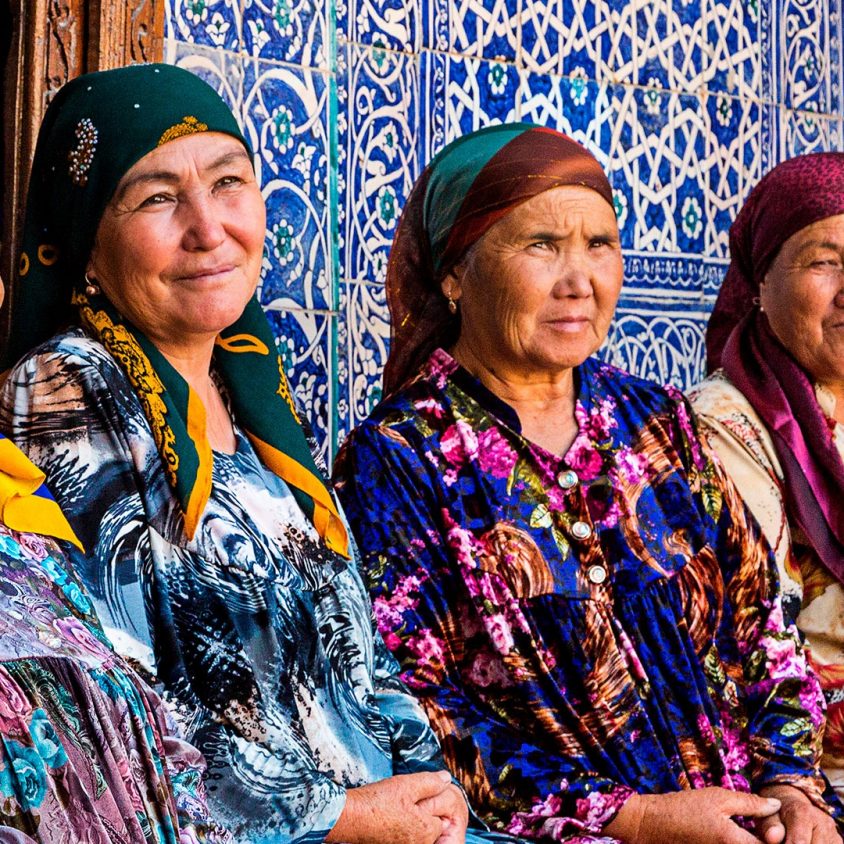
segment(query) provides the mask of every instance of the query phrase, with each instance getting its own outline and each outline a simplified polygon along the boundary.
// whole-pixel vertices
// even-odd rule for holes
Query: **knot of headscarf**
[[[399,221],[388,262],[386,287],[392,330],[390,351],[384,374],[385,393],[392,392],[416,373],[435,347],[449,345],[456,340],[460,322],[447,311],[447,303],[438,285],[477,240],[514,207],[551,188],[580,185],[595,190],[613,207],[612,189],[597,159],[580,144],[556,130],[520,123],[491,126],[454,140],[435,157],[415,183]]]
[[[815,394],[812,380],[774,335],[765,315],[754,305],[760,286],[783,244],[798,231],[822,219],[844,213],[844,153],[818,153],[787,160],[770,171],[752,191],[730,230],[731,261],[707,329],[707,364],[710,372],[721,366],[734,385],[743,393],[769,430],[783,471],[785,503],[789,520],[800,527],[827,569],[844,584],[844,466]]]
[[[125,373],[142,406],[149,423],[170,484],[185,516],[185,533],[192,538],[211,492],[213,456],[207,436],[204,406],[190,386],[140,330],[123,319],[103,295],[90,300],[84,289],[84,272],[102,215],[126,172],[146,154],[163,145],[194,133],[219,132],[235,137],[253,154],[228,106],[209,85],[187,70],[157,63],[99,72],[75,78],[61,89],[48,108],[38,138],[28,196],[19,279],[13,311],[11,354],[17,357],[46,339],[63,323],[79,322],[104,345]],[[253,298],[237,321],[222,332],[215,345],[214,364],[225,385],[235,417],[267,467],[287,482],[297,501],[329,547],[348,556],[348,537],[334,500],[315,462],[295,410],[271,328],[257,300]]]

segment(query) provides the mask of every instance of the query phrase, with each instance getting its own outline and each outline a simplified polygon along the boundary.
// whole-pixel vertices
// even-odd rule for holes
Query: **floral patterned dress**
[[[693,388],[689,396],[701,422],[702,430],[762,528],[775,553],[783,588],[786,617],[795,621],[807,640],[807,654],[820,679],[828,707],[822,762],[822,768],[839,796],[844,796],[844,586],[832,577],[799,527],[789,522],[784,501],[783,473],[770,433],[747,399],[720,370]],[[834,420],[836,397],[821,385],[815,385],[815,393],[820,407],[829,421],[834,443],[844,460],[844,426]]]
[[[793,627],[784,622],[774,558],[731,484],[700,444],[687,404],[676,391],[654,386],[591,359],[576,371],[578,436],[563,459],[524,439],[516,413],[438,349],[419,376],[386,400],[353,432],[337,460],[338,489],[362,551],[380,629],[441,738],[446,757],[486,821],[525,839],[578,841],[601,832],[633,792],[659,793],[711,785],[750,791],[771,783],[794,783],[820,806],[826,806],[819,764],[824,702]]]
[[[187,844],[229,842],[230,838],[210,824],[203,783],[204,762],[198,751],[176,737],[159,698],[112,649],[100,627],[88,596],[68,566],[64,552],[55,541],[37,535],[17,533],[0,524],[0,802],[0,841],[54,844]]]

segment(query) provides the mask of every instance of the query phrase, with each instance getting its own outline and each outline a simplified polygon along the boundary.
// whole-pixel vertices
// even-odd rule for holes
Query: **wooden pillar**
[[[6,301],[0,314],[0,344],[8,338],[10,306],[15,296],[16,265],[22,225],[27,181],[40,123],[50,99],[64,83],[82,73],[140,62],[159,61],[163,54],[164,0],[0,0],[6,7],[6,20],[11,23],[8,51],[2,71],[3,101],[3,182],[0,188],[2,199],[0,273],[6,285]]]

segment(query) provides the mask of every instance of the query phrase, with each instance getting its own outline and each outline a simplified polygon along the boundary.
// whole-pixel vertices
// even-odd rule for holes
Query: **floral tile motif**
[[[384,286],[358,281],[351,281],[341,284],[341,313],[338,332],[338,344],[341,351],[338,360],[338,444],[346,434],[366,417],[382,397],[381,377],[389,348],[390,328]]]
[[[778,76],[781,80],[781,103],[790,109],[823,113],[840,113],[841,105],[840,75],[837,81],[831,71],[841,63],[841,39],[840,34],[841,0],[784,0],[777,22],[776,50],[779,60]]]
[[[340,264],[346,277],[384,283],[387,257],[395,231],[398,217],[420,168],[417,157],[419,124],[418,112],[419,62],[415,57],[378,48],[363,48],[356,45],[345,45],[337,83],[339,144],[338,155],[342,169],[339,174]]]
[[[705,122],[700,97],[664,91],[656,87],[639,88],[612,86],[614,132],[611,153],[610,178],[615,194],[620,218],[624,217],[621,233],[623,247],[654,252],[676,252],[701,254],[704,246],[706,174],[705,157],[706,153]]]
[[[517,101],[521,87],[520,72],[514,64],[465,58],[424,51],[421,58],[422,87],[421,102],[428,106],[427,113],[422,115],[423,153],[420,158],[425,163],[444,145],[454,139],[484,126],[518,119]]]
[[[761,106],[753,100],[740,100],[721,92],[708,95],[705,115],[707,130],[708,189],[706,193],[705,237],[704,252],[708,256],[729,257],[728,236],[729,228],[751,188],[761,176]]]
[[[312,427],[325,459],[330,460],[333,454],[333,410],[335,402],[333,383],[333,351],[336,347],[336,328],[333,315],[307,310],[268,310],[268,318],[278,343],[278,347],[285,365],[285,369],[295,400]]]
[[[247,54],[267,60],[274,60],[297,64],[309,68],[328,69],[328,24],[329,5],[327,0],[243,0],[243,49]]]
[[[797,111],[781,109],[781,118],[784,124],[782,136],[783,144],[783,159],[807,153],[825,151],[840,151],[842,147],[842,121],[840,117],[831,118],[820,116],[811,111]]]
[[[329,88],[326,74],[253,60],[247,60],[244,79],[243,122],[245,135],[257,152],[256,170],[267,205],[267,236],[259,297],[266,307],[280,309],[297,307],[324,309],[332,307],[333,258],[329,211],[329,149],[328,128]]]
[[[771,92],[765,90],[763,63],[765,59],[762,43],[767,22],[765,5],[770,0],[702,0],[701,14],[707,46],[707,64],[704,75],[706,86],[711,91],[720,91],[737,97],[760,99]]]
[[[607,339],[600,353],[605,360],[640,377],[665,384],[669,383],[681,389],[687,389],[705,376],[705,330],[708,314],[700,300],[660,300],[656,302],[629,297],[621,300]]]
[[[360,44],[407,52],[419,53],[422,42],[422,16],[423,0],[340,0],[336,3],[337,31],[341,39]]]
[[[239,0],[169,0],[170,5],[167,16],[167,34],[169,38],[195,44],[235,51],[241,47],[242,20]]]

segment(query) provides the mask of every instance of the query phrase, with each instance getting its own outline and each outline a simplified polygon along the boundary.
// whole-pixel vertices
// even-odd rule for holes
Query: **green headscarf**
[[[209,85],[188,71],[166,64],[150,64],[92,73],[69,81],[49,104],[39,135],[30,183],[8,359],[9,363],[53,334],[62,325],[79,321],[101,342],[123,368],[145,411],[171,486],[182,506],[187,536],[192,538],[210,493],[213,456],[206,436],[205,409],[193,390],[142,332],[124,320],[104,296],[87,297],[84,273],[101,219],[123,176],[138,160],[162,145],[196,133],[219,132],[235,137],[253,154],[228,106]],[[271,329],[258,301],[253,297],[240,318],[220,334],[214,349],[215,366],[224,379],[236,418],[266,465],[289,484],[295,497],[329,547],[347,556],[348,538],[337,508],[316,465],[296,414]]]

